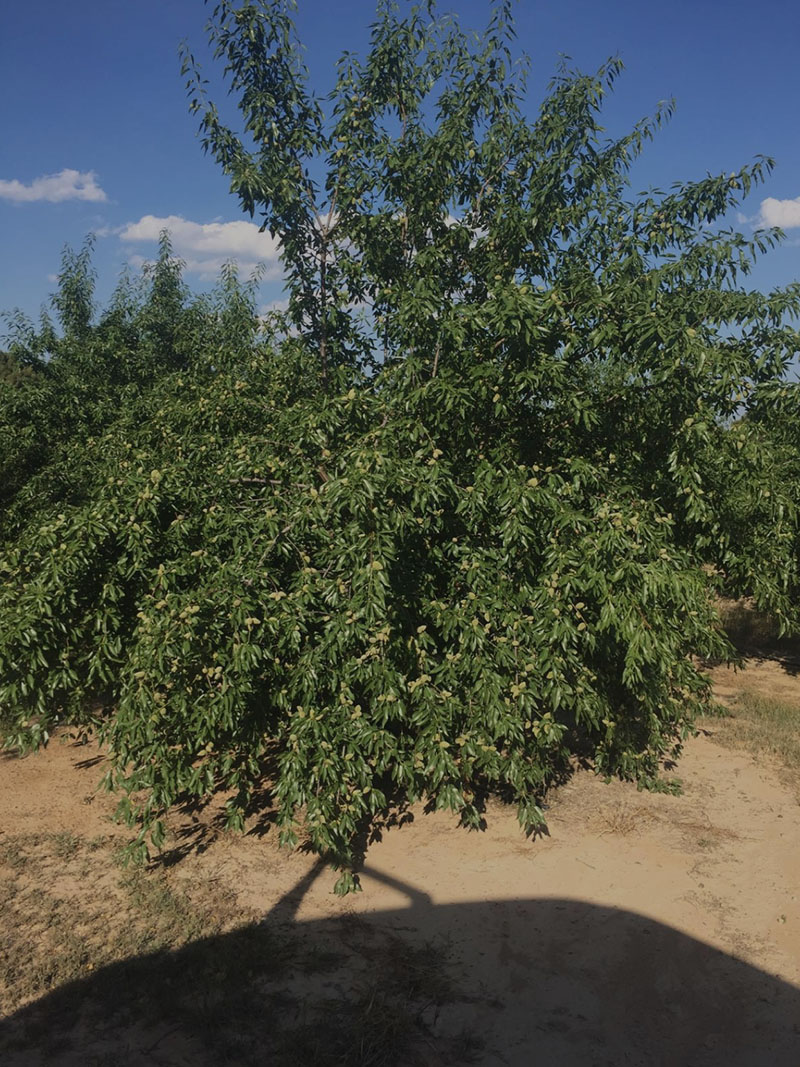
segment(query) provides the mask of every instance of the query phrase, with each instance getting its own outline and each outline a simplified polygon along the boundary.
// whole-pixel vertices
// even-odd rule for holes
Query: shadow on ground
[[[405,892],[410,906],[363,917],[345,913],[331,919],[299,922],[296,915],[305,892],[322,869],[318,865],[258,923],[180,949],[126,960],[61,987],[0,1022],[0,1062],[6,1067],[97,1065],[218,1067],[222,1064],[301,1067],[466,1064],[619,1065],[795,1067],[800,1060],[800,989],[670,928],[637,914],[566,899],[534,899],[434,905],[425,893],[367,867],[363,874]]]
[[[751,599],[745,598],[737,600],[720,598],[718,604],[721,619],[728,637],[739,655],[758,660],[773,660],[779,662],[786,673],[794,676],[800,673],[800,634],[782,636],[777,622],[771,615],[757,609]]]

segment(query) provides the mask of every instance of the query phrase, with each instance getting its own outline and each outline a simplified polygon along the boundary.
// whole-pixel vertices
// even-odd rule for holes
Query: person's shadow
[[[324,865],[319,864],[257,924],[169,951],[122,961],[55,990],[0,1022],[0,1062],[3,1067],[193,1065],[407,1067],[446,1064],[680,1067],[793,1067],[800,1065],[800,989],[663,924],[634,913],[568,899],[528,899],[437,905],[422,891],[366,866],[362,874],[405,892],[410,906],[366,916],[298,922],[297,911],[304,895]]]

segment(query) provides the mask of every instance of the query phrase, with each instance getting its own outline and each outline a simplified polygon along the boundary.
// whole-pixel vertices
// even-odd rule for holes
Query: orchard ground
[[[718,698],[732,709],[732,717],[704,721],[673,773],[684,783],[680,796],[648,793],[580,771],[549,800],[547,836],[525,840],[511,808],[491,804],[485,832],[458,831],[452,814],[407,811],[366,848],[361,894],[333,896],[334,875],[310,853],[280,851],[268,814],[253,818],[245,836],[222,832],[213,806],[174,816],[164,855],[148,869],[124,868],[118,857],[126,832],[108,819],[115,801],[95,789],[103,771],[103,753],[62,733],[38,756],[2,758],[0,782],[0,1058],[6,1066],[94,1064],[394,1064],[588,1064],[797,1065],[800,1039],[800,660],[784,649],[782,656],[750,655],[746,672],[710,667]],[[774,752],[750,747],[749,721],[773,722]]]

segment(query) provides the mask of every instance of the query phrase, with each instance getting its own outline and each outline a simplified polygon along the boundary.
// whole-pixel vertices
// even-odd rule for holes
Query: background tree
[[[168,234],[161,233],[158,257],[137,276],[124,273],[107,307],[98,317],[94,302],[94,273],[91,263],[93,237],[78,252],[65,248],[56,291],[49,301],[59,326],[44,309],[38,325],[19,312],[7,315],[9,350],[0,366],[0,535],[12,536],[49,502],[55,505],[84,499],[83,450],[87,440],[113,423],[125,405],[150,390],[163,376],[209,358],[212,350],[239,345],[244,352],[257,326],[252,296],[256,279],[242,287],[233,268],[227,267],[216,292],[207,297],[192,299],[182,278],[182,264],[173,254]]]
[[[593,76],[561,69],[534,122],[525,118],[525,65],[512,61],[510,3],[496,4],[485,34],[471,37],[428,4],[405,13],[381,3],[366,58],[344,55],[327,108],[309,92],[287,3],[221,3],[215,8],[208,31],[243,116],[241,135],[222,122],[188,53],[183,63],[205,146],[223,167],[244,208],[280,239],[290,307],[259,330],[250,293],[227,272],[217,300],[185,306],[167,254],[158,293],[160,314],[105,315],[109,354],[98,377],[112,381],[126,331],[137,329],[136,377],[114,393],[116,416],[71,446],[83,484],[81,499],[51,493],[16,523],[2,559],[0,690],[11,745],[37,744],[65,719],[96,726],[114,758],[108,784],[125,792],[122,811],[159,845],[164,811],[182,797],[232,788],[228,821],[241,825],[253,787],[267,774],[287,843],[302,825],[312,845],[344,869],[339,889],[352,888],[353,842],[369,820],[394,802],[423,798],[479,826],[488,791],[514,800],[526,830],[542,823],[541,794],[578,754],[605,772],[663,788],[660,759],[676,752],[711,698],[693,657],[732,654],[712,606],[716,587],[753,593],[788,626],[795,619],[796,505],[765,430],[748,414],[782,391],[797,344],[798,285],[763,295],[737,283],[779,232],[744,236],[718,227],[726,212],[772,168],[769,160],[662,192],[632,196],[628,170],[671,109],[667,106],[618,140],[605,140],[599,122],[601,101],[621,70],[613,60]]]

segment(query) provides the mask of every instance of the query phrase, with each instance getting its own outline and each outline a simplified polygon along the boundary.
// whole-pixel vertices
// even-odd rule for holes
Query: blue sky
[[[195,119],[189,115],[177,50],[184,37],[199,57],[205,53],[205,24],[210,10],[199,0],[39,0],[5,5],[0,30],[0,311],[19,307],[34,316],[53,289],[63,245],[79,246],[89,231],[97,233],[98,296],[105,301],[124,265],[153,257],[159,228],[171,228],[176,250],[188,264],[187,281],[196,289],[206,288],[224,260],[235,257],[246,272],[259,259],[271,264],[261,297],[265,305],[281,296],[280,275],[270,240],[242,215],[215,163],[201,152]],[[638,189],[735,169],[759,153],[775,156],[779,167],[743,206],[740,227],[746,233],[759,221],[784,225],[788,241],[762,261],[749,284],[767,288],[800,279],[800,4],[795,0],[675,0],[667,5],[638,0],[519,0],[516,9],[518,46],[531,56],[530,109],[533,116],[560,54],[565,53],[582,69],[594,69],[610,56],[620,54],[626,67],[605,112],[609,134],[620,134],[663,99],[674,97],[678,106],[673,120],[648,149],[635,175]],[[299,0],[296,20],[315,88],[324,93],[332,84],[335,60],[344,49],[362,50],[374,12],[373,0]],[[486,0],[440,0],[439,11],[456,11],[467,29],[483,27],[489,6]],[[213,90],[218,72],[209,60],[203,64]]]

